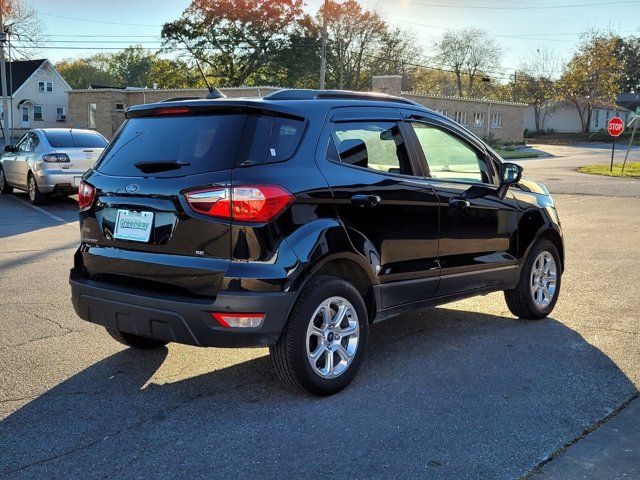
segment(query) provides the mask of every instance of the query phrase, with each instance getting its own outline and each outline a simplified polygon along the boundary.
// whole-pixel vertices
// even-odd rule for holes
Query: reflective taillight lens
[[[83,181],[79,184],[78,195],[78,205],[81,212],[91,207],[94,201],[96,191],[94,187]]]
[[[49,154],[46,154],[42,156],[43,161],[49,163],[66,163],[70,162],[70,160],[67,154],[61,153],[53,153]]]
[[[216,321],[224,328],[256,328],[260,327],[264,319],[264,313],[230,313],[226,312],[224,313],[212,312],[211,314]]]
[[[231,188],[214,188],[190,192],[185,195],[190,207],[200,213],[211,216],[247,222],[267,222],[273,219],[285,210],[294,201],[294,196],[282,187],[271,185],[245,185]]]

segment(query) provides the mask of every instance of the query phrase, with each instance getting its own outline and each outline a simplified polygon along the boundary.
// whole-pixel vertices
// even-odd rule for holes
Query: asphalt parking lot
[[[224,350],[173,345],[153,353],[133,352],[112,341],[100,327],[80,321],[73,312],[67,280],[78,238],[75,203],[70,199],[58,200],[40,210],[27,205],[25,195],[0,196],[0,422],[0,478],[387,478],[506,479],[521,478],[640,478],[640,441],[630,442],[626,426],[640,424],[637,391],[640,381],[640,181],[587,176],[573,171],[577,165],[608,162],[607,148],[556,148],[557,158],[522,161],[527,176],[547,182],[559,208],[566,239],[567,263],[561,296],[552,317],[538,322],[519,321],[510,315],[501,294],[492,294],[374,325],[365,364],[353,386],[332,398],[319,399],[291,393],[281,386],[271,369],[266,349]],[[613,446],[625,436],[630,447],[621,447],[615,465],[602,476],[590,476],[606,467],[606,461],[587,451],[601,452],[602,441]],[[640,160],[640,151],[634,151],[631,159]],[[586,448],[589,463],[580,459]]]

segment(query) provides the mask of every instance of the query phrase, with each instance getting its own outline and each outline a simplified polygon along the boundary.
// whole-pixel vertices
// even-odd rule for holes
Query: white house
[[[546,132],[563,133],[582,133],[582,128],[581,121],[577,110],[560,102],[558,102],[544,109],[541,113],[542,130]],[[630,111],[625,108],[605,102],[600,102],[593,111],[589,127],[589,132],[598,132],[607,129],[607,123],[609,119],[615,116],[619,116],[627,124],[630,119]],[[536,128],[535,115],[533,106],[528,106],[525,112],[525,128],[530,132],[535,132]]]
[[[20,136],[24,130],[32,128],[59,127],[65,127],[67,123],[68,90],[72,88],[46,58],[37,60],[31,60],[7,62],[7,84],[10,95],[8,99],[8,115],[2,115],[2,121],[7,118],[8,126],[14,137]],[[2,112],[2,104],[0,100],[0,112]]]

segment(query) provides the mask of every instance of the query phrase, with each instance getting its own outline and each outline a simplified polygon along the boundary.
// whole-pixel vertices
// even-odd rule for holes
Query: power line
[[[619,0],[621,1],[592,3],[571,4],[540,6],[500,6],[478,5],[469,5],[468,3],[463,5],[439,4],[435,3],[409,2],[404,2],[405,4],[438,8],[476,9],[489,10],[545,10],[571,8],[581,8],[601,6],[608,6],[626,4],[636,4],[640,3],[640,0]],[[381,0],[386,3],[394,3],[397,7],[397,2],[392,0]]]
[[[57,15],[47,13],[39,12],[40,15],[57,18],[78,21],[83,21],[87,22],[104,24],[115,25],[131,26],[144,27],[162,27],[162,25],[142,24],[137,24],[117,22],[88,19],[84,18],[72,17]]]

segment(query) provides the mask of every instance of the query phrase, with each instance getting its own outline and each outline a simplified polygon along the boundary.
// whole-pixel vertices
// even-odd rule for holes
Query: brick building
[[[441,97],[418,92],[405,92],[401,91],[402,77],[393,75],[373,77],[373,91],[405,97],[438,111],[468,128],[482,138],[505,142],[523,142],[525,108],[525,104],[453,97]],[[138,104],[151,103],[178,97],[206,97],[207,91],[203,89],[169,89],[165,90],[137,89],[95,88],[94,89],[72,90],[68,91],[68,108],[67,119],[70,126],[77,128],[86,128],[95,129],[110,139],[124,120],[124,113],[127,107]],[[274,87],[239,87],[219,89],[229,98],[248,97],[262,97],[280,88]]]
[[[486,99],[478,99],[455,97],[438,96],[420,92],[402,92],[402,76],[397,75],[373,77],[373,91],[403,97],[419,103],[446,116],[463,125],[481,138],[494,140],[502,142],[523,142],[526,104],[519,103],[495,101]]]
[[[108,139],[112,138],[115,132],[125,119],[124,114],[127,107],[134,105],[157,102],[178,97],[189,97],[204,98],[208,93],[206,89],[129,89],[107,88],[69,90],[68,95],[68,105],[67,120],[69,125],[74,128],[87,128],[97,130]],[[260,97],[280,89],[275,87],[240,87],[236,88],[223,88],[219,90],[229,98],[248,97]]]

